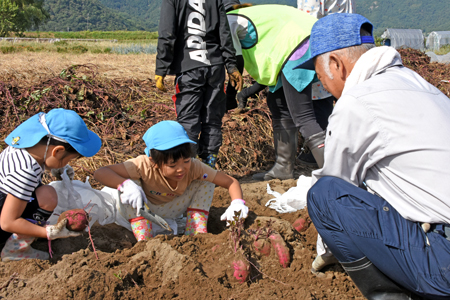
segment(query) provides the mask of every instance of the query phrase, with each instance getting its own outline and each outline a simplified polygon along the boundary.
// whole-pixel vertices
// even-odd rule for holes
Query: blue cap
[[[353,46],[369,43],[370,44],[374,44],[373,31],[373,26],[367,18],[357,14],[339,13],[335,13],[322,18],[315,23],[312,28],[310,37],[311,57],[310,59],[298,65],[295,69],[299,68],[313,70],[315,69],[313,59],[319,55],[332,51]],[[366,29],[370,32],[371,36],[360,36],[360,30],[363,25],[367,25]]]
[[[150,157],[150,150],[152,149],[161,150],[159,151],[167,150],[173,148],[182,144],[189,143],[196,144],[194,141],[190,140],[185,130],[182,125],[175,121],[162,121],[150,127],[144,135],[143,139],[147,147],[144,150],[146,155]]]
[[[80,154],[86,157],[90,157],[94,155],[100,150],[101,144],[101,140],[97,134],[88,129],[86,125],[82,119],[75,111],[60,108],[53,109],[46,113],[41,112],[33,116],[21,124],[16,128],[6,137],[5,142],[10,146],[17,148],[29,148],[35,146],[43,137],[48,136],[55,139],[69,144]]]

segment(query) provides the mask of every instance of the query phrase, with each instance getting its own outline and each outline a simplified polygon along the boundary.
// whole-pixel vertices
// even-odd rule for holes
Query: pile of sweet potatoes
[[[230,233],[230,241],[234,254],[230,262],[230,266],[234,279],[239,283],[244,283],[248,280],[253,269],[255,272],[263,273],[255,266],[255,261],[269,256],[274,253],[282,268],[287,268],[290,266],[292,257],[289,248],[281,234],[272,228],[273,220],[269,219],[264,222],[257,220],[255,221],[256,229],[251,229],[243,230],[243,221],[235,220],[235,222],[231,222],[229,227]]]

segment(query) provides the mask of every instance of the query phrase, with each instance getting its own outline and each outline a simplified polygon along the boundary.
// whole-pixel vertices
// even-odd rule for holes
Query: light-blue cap
[[[340,13],[335,13],[319,19],[312,27],[310,38],[311,58],[295,67],[294,69],[300,68],[304,69],[315,70],[313,59],[319,55],[332,51],[353,46],[369,43],[370,44],[374,44],[373,31],[373,26],[368,19],[358,14]],[[362,27],[368,31],[372,36],[361,36],[360,31]]]
[[[144,150],[146,155],[150,157],[150,150],[154,149],[162,151],[167,150],[173,148],[182,144],[189,143],[196,144],[194,141],[190,140],[185,130],[182,125],[175,121],[164,120],[150,127],[146,132],[143,137],[143,139],[147,147]]]
[[[46,113],[41,112],[33,116],[21,124],[16,128],[6,137],[5,142],[10,146],[17,148],[29,148],[35,146],[43,137],[47,136],[69,144],[80,154],[86,157],[90,157],[94,155],[100,150],[102,142],[97,134],[88,129],[82,118],[74,111],[61,108],[53,109]]]

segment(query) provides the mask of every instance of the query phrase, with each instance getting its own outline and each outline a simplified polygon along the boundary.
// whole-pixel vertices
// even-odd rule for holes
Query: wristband
[[[121,191],[122,188],[124,183],[129,180],[131,179],[127,179],[121,183],[118,187],[117,190]]]
[[[245,205],[245,200],[241,199],[237,198],[239,199],[235,199],[231,201],[233,202],[238,200],[243,202],[241,203]]]

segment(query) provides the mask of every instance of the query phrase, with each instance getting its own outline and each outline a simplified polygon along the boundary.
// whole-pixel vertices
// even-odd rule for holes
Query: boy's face
[[[167,162],[167,164],[162,164],[161,169],[163,176],[167,179],[171,181],[179,182],[180,181],[186,176],[189,171],[191,164],[191,158],[181,158],[176,161],[172,159]]]
[[[77,153],[72,153],[65,151],[64,147],[62,146],[56,146],[52,149],[49,149],[49,154],[46,159],[44,163],[46,168],[48,170],[61,168],[65,166],[71,161],[81,156]]]

